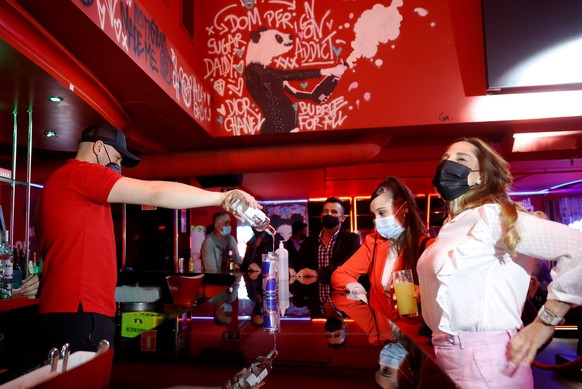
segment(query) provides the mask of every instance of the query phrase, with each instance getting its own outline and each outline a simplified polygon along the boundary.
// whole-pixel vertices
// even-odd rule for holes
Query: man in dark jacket
[[[290,266],[297,270],[296,276],[301,283],[309,283],[309,281],[305,282],[305,279],[315,279],[319,282],[329,284],[333,272],[337,267],[341,265],[357,251],[360,245],[360,239],[358,235],[347,231],[342,228],[342,224],[346,217],[344,207],[341,200],[334,197],[329,197],[324,203],[321,217],[323,228],[318,234],[309,236],[302,242],[301,247],[294,261]]]
[[[274,252],[279,247],[279,243],[283,240],[283,236],[277,232],[275,235],[275,242],[273,245],[273,237],[266,231],[258,231],[253,229],[254,236],[247,242],[247,246],[241,267],[241,271],[255,271],[260,272],[262,264],[262,255],[270,252]]]
[[[293,303],[298,307],[307,306],[314,317],[322,316],[327,319],[326,324],[326,333],[330,347],[338,348],[344,345],[346,340],[345,329],[342,316],[333,306],[330,299],[330,282],[333,271],[345,262],[359,249],[360,239],[358,235],[347,231],[342,228],[342,224],[346,219],[344,206],[341,200],[332,196],[325,201],[321,215],[323,227],[319,233],[310,235],[303,241],[292,266],[297,269],[296,278],[299,284],[295,283],[292,287]]]
[[[288,252],[289,264],[292,264],[296,262],[296,258],[302,243],[307,236],[307,224],[300,220],[295,220],[292,225],[292,234],[290,238],[285,242],[285,247]]]

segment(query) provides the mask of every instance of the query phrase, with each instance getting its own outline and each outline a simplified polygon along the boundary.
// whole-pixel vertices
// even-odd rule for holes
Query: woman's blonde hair
[[[504,242],[509,252],[513,254],[516,247],[520,241],[520,237],[515,227],[517,219],[517,211],[522,209],[508,197],[508,193],[513,183],[513,178],[510,172],[509,164],[491,146],[484,141],[478,138],[462,138],[453,143],[464,141],[469,143],[475,147],[475,153],[479,163],[481,177],[481,181],[479,185],[459,198],[459,206],[461,210],[473,208],[486,204],[493,203],[499,204],[501,208],[501,219],[504,236]]]

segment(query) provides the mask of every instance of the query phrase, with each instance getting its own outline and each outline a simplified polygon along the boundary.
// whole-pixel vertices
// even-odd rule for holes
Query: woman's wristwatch
[[[542,307],[538,313],[538,317],[539,317],[541,322],[546,325],[549,326],[554,326],[563,324],[565,320],[563,317],[559,317],[557,316],[553,313],[543,306]]]

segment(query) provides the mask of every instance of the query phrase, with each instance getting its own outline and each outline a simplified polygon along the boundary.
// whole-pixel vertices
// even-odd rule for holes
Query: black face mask
[[[441,196],[446,201],[451,201],[466,193],[475,186],[469,186],[468,181],[468,176],[473,170],[462,164],[448,160],[444,160],[438,165],[435,176],[432,182]]]
[[[322,217],[322,222],[324,227],[330,229],[331,229],[339,225],[340,223],[339,217],[337,217],[330,215],[325,215],[323,216]]]
[[[120,165],[112,162],[110,157],[108,153],[106,147],[105,150],[107,156],[110,161],[109,163],[104,166],[108,168],[109,168],[118,173],[121,175],[122,173],[122,169]],[[97,161],[99,164],[99,160],[97,156]]]
[[[121,166],[115,163],[111,162],[107,164],[106,167],[111,169],[115,171],[121,175],[122,174],[122,170]]]

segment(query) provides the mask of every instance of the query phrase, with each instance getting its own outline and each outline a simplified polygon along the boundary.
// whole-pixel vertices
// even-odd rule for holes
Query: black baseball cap
[[[86,128],[83,132],[79,143],[84,142],[94,142],[100,140],[105,144],[112,146],[122,155],[122,165],[130,168],[135,166],[140,162],[140,158],[139,158],[127,150],[125,135],[120,129],[106,124],[99,125],[94,125]]]

